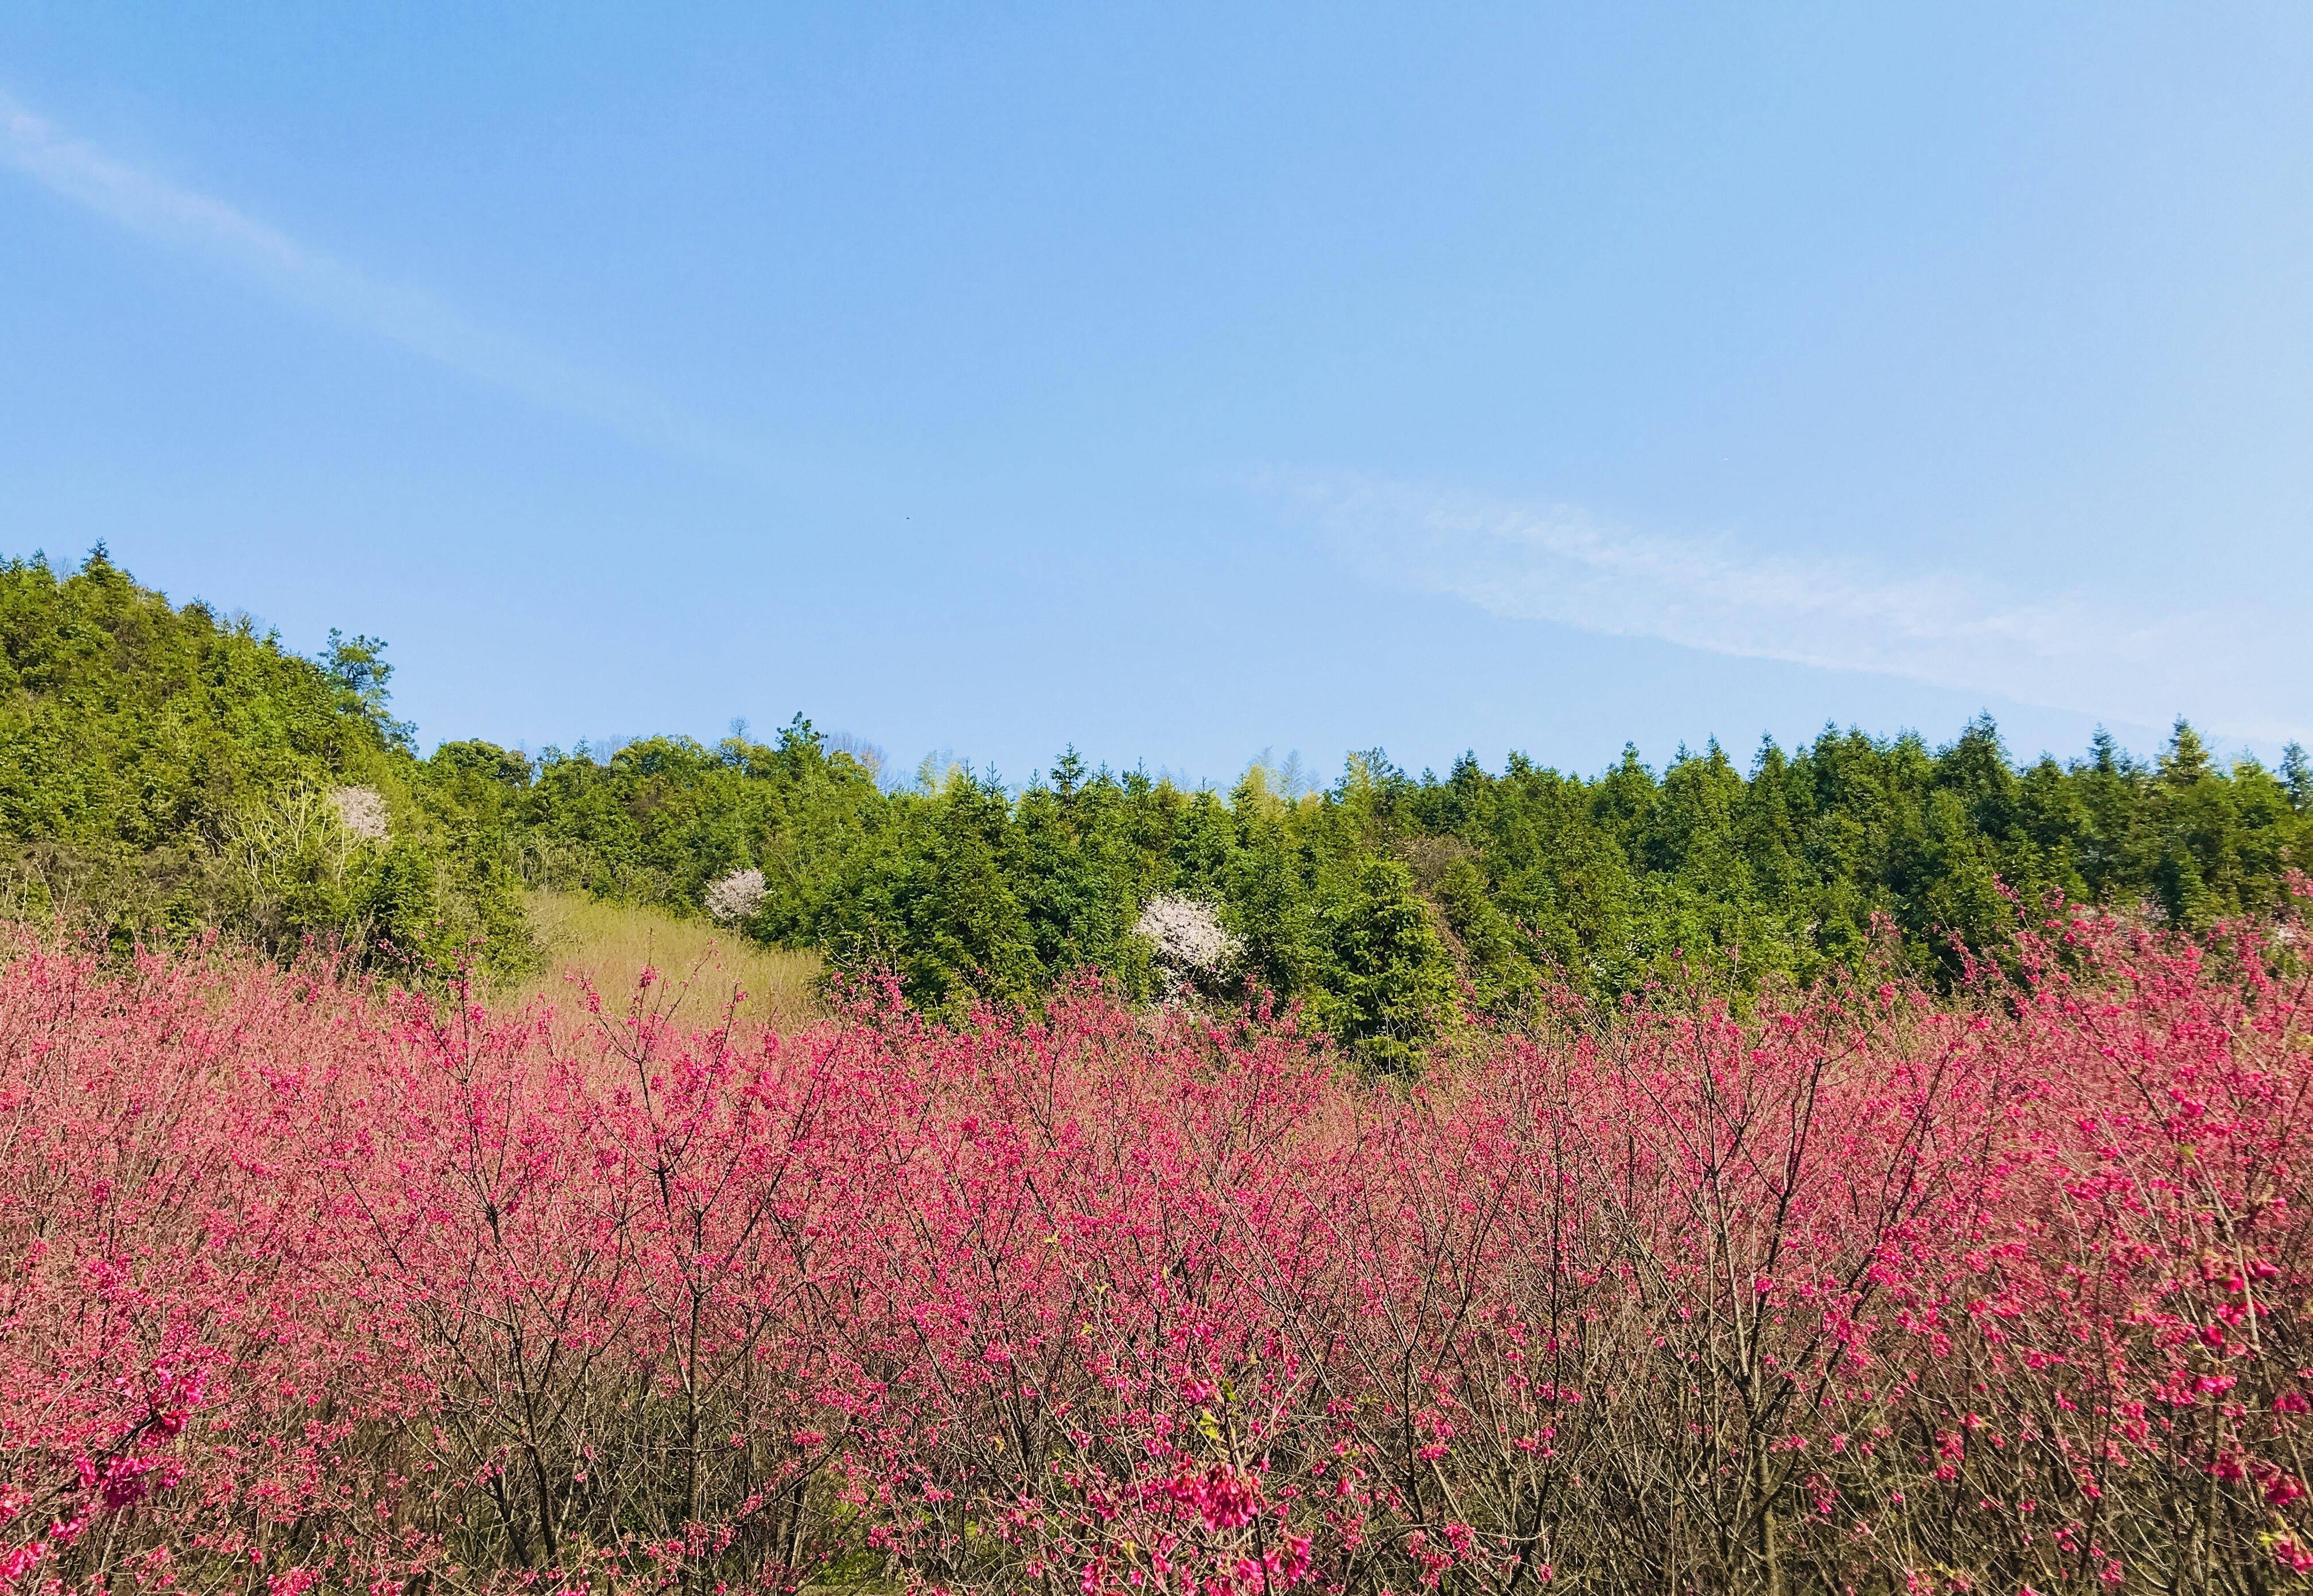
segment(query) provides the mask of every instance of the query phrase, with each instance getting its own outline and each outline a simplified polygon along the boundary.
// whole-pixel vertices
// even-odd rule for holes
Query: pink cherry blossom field
[[[938,1025],[884,1000],[791,1030],[671,1024],[644,998],[574,1024],[425,1000],[213,956],[148,957],[126,968],[25,945],[0,970],[0,1588],[177,1592],[971,1591],[998,1592],[2287,1591],[2313,1573],[2309,997],[2300,971],[2249,936],[2169,941],[2089,922],[2025,941],[2026,973],[1949,997],[1864,981],[1730,1014],[1647,1005],[1468,1044],[1412,1082],[1364,1077],[1283,1014],[1132,1010],[1085,983],[1042,1013]]]

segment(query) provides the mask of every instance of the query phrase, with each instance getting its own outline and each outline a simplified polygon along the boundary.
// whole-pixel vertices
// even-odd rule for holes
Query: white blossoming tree
[[[365,842],[384,842],[389,834],[388,809],[383,796],[374,788],[364,786],[342,786],[332,789],[328,796],[342,828],[348,835]]]
[[[761,869],[750,868],[731,872],[708,885],[704,895],[704,905],[711,917],[719,922],[727,924],[742,921],[752,915],[767,895],[767,884]]]
[[[1178,1001],[1195,990],[1209,990],[1237,964],[1244,952],[1243,941],[1222,924],[1213,905],[1175,894],[1155,896],[1143,907],[1133,932],[1151,944],[1168,1001]]]

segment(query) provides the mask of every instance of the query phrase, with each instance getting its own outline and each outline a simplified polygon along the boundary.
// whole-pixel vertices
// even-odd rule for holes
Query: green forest
[[[1159,980],[1135,921],[1151,897],[1173,894],[1209,903],[1244,950],[1233,979],[1302,1003],[1311,1020],[1376,1065],[1398,1065],[1467,1018],[1515,1018],[1556,993],[1607,1001],[1663,981],[1709,980],[1737,993],[1779,979],[1806,983],[1865,957],[1882,916],[1917,972],[1949,982],[1968,948],[1997,954],[2011,940],[2018,910],[2055,897],[2153,922],[2196,927],[2277,911],[2313,834],[2313,767],[2293,745],[2277,772],[2246,759],[2223,768],[2185,722],[2150,763],[2099,737],[2077,759],[2017,762],[1986,718],[1941,745],[1827,727],[1810,744],[1731,756],[1714,743],[1652,770],[1631,750],[1598,774],[1567,774],[1516,754],[1497,772],[1466,756],[1444,773],[1403,772],[1380,749],[1352,756],[1330,788],[1311,794],[1258,763],[1226,792],[1088,765],[1071,750],[1019,788],[959,766],[895,790],[799,715],[771,741],[648,736],[608,752],[523,754],[471,740],[418,754],[415,728],[392,719],[382,643],[334,633],[319,658],[302,657],[250,623],[143,588],[100,550],[68,573],[38,558],[0,563],[0,912],[131,944],[215,933],[284,955],[319,939],[378,970],[413,979],[471,966],[490,980],[519,974],[536,959],[522,891],[543,886],[702,916],[712,884],[760,870],[763,887],[735,930],[766,946],[817,950],[836,977],[889,970],[916,1003],[953,1013],[982,1000],[1027,1003],[1086,968],[1142,998]]]

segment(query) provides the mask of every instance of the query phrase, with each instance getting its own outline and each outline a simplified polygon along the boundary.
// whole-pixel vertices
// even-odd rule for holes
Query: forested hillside
[[[284,952],[313,937],[346,945],[365,959],[408,973],[478,955],[486,967],[512,969],[527,961],[528,942],[506,841],[476,829],[473,810],[409,750],[410,731],[386,715],[387,667],[374,639],[335,636],[324,659],[311,662],[198,603],[178,607],[134,582],[101,551],[62,578],[39,560],[0,563],[0,909],[109,930],[120,940],[143,932],[185,938],[212,927]]]
[[[1604,999],[1689,974],[1749,990],[1775,975],[1807,980],[1863,952],[1879,914],[1901,931],[1901,957],[1930,978],[1956,969],[1955,939],[1996,951],[2010,937],[2012,891],[2190,927],[2276,909],[2313,827],[2313,772],[2294,746],[2278,773],[2247,762],[2221,769],[2186,724],[2151,765],[2100,739],[2080,759],[2016,763],[1987,719],[1943,745],[1833,729],[1791,751],[1764,743],[1742,767],[1714,744],[1653,772],[1633,752],[1596,777],[1564,774],[1517,754],[1495,772],[1465,757],[1442,776],[1401,772],[1379,750],[1352,758],[1329,790],[1299,796],[1259,764],[1225,794],[1086,765],[1071,752],[1018,790],[962,768],[896,792],[799,717],[773,742],[647,737],[603,756],[550,750],[536,761],[484,743],[446,743],[422,761],[388,712],[378,644],[356,637],[310,662],[197,604],[175,609],[98,555],[66,577],[34,560],[0,569],[0,840],[17,911],[180,935],[213,924],[278,949],[311,934],[342,939],[398,966],[478,948],[487,967],[514,972],[530,957],[515,887],[528,882],[699,913],[715,881],[760,869],[764,889],[739,928],[762,943],[821,949],[838,971],[891,967],[917,1002],[952,1008],[981,996],[1030,1001],[1088,966],[1139,996],[1159,978],[1134,922],[1151,897],[1174,894],[1210,903],[1246,950],[1241,969],[1377,1063],[1401,1062],[1468,1011],[1512,1017],[1554,986]],[[384,836],[356,835],[343,808],[347,788],[383,795]]]

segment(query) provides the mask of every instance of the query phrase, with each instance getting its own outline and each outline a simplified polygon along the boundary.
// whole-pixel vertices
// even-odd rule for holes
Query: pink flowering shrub
[[[857,1589],[1013,1592],[2001,1591],[2296,1589],[2313,1576],[2306,1415],[2313,1406],[2306,992],[2248,943],[2162,944],[2085,923],[2027,950],[2028,982],[1948,1006],[1901,987],[1833,991],[1747,1017],[1639,1010],[1551,1039],[1502,1038],[1409,1087],[1361,1080],[1283,1018],[1137,1014],[1085,988],[1036,1023],[995,1013],[951,1027],[884,1002],[791,1037],[682,1030],[643,1001],[575,1048],[556,1027],[200,958],[147,958],[125,974],[25,948],[0,974],[0,1587],[236,1592]]]

